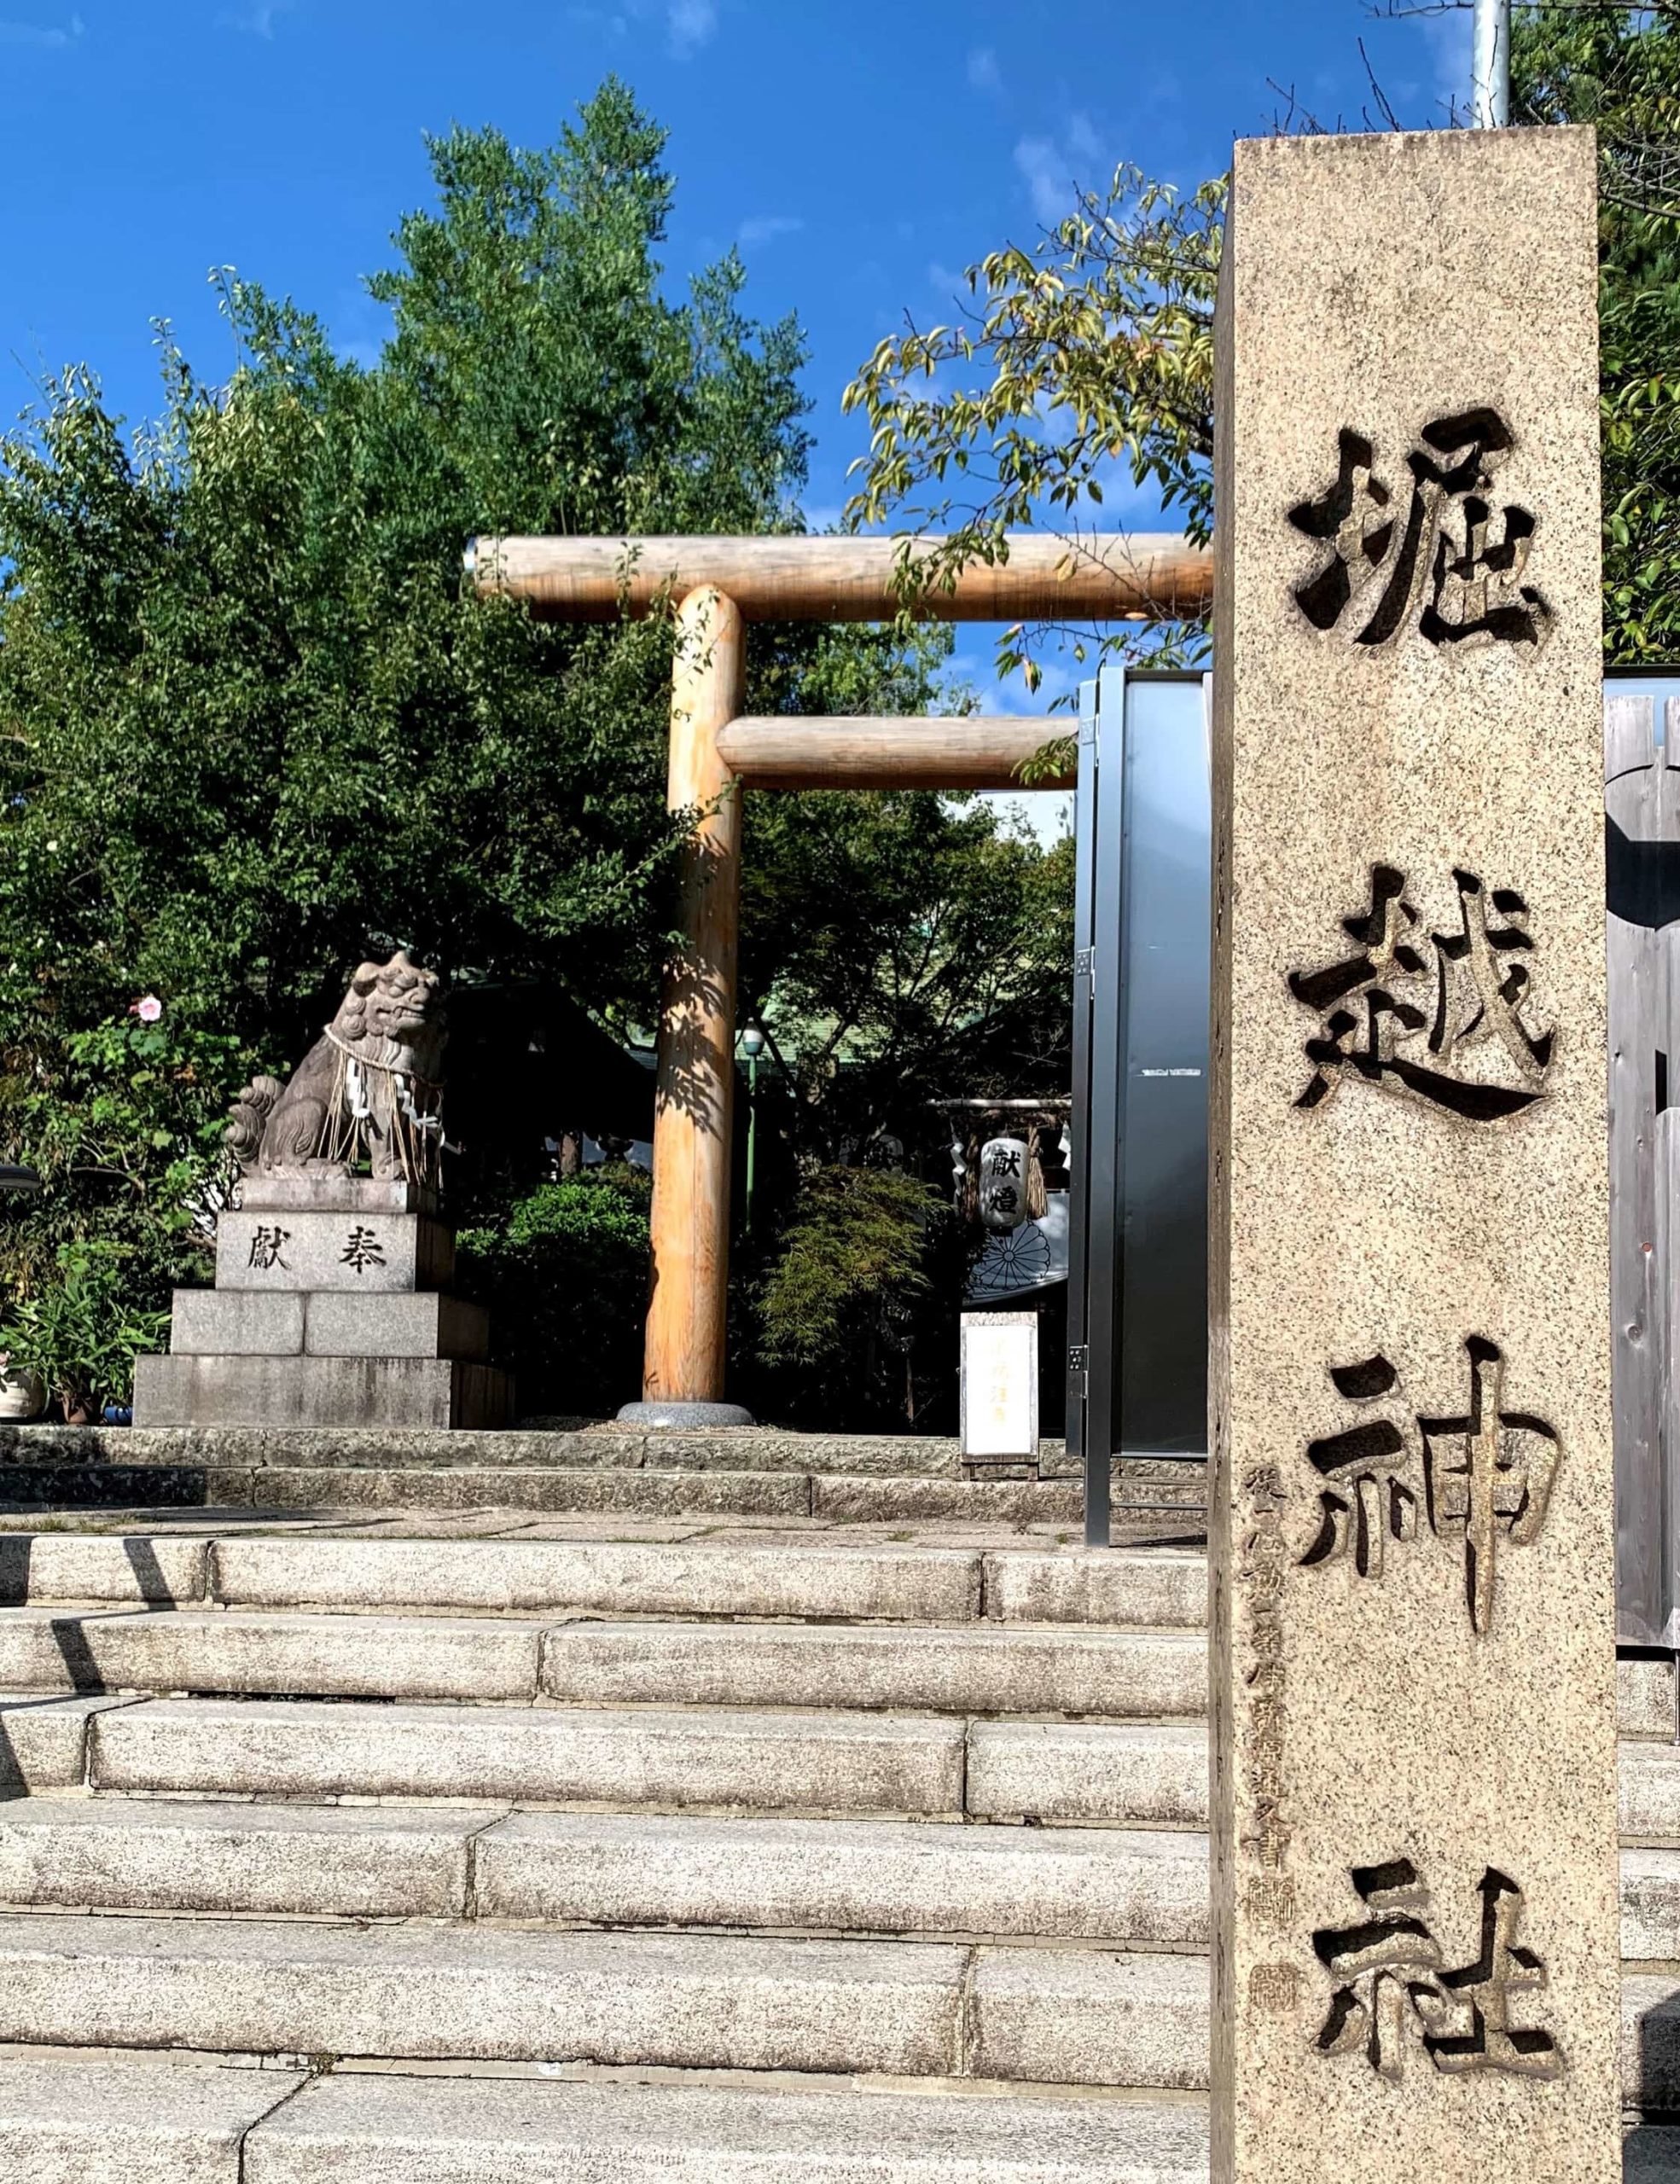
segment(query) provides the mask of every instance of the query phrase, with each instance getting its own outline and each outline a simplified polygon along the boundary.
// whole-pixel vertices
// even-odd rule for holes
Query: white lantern
[[[1000,1234],[1014,1231],[1027,1218],[1027,1169],[1029,1149],[1024,1138],[1001,1136],[986,1141],[980,1150],[978,1197],[980,1222],[987,1230]]]

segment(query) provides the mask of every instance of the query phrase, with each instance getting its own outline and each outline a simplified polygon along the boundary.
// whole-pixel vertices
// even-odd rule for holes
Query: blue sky
[[[1353,0],[542,0],[515,9],[350,0],[0,0],[0,89],[9,183],[0,261],[0,417],[22,409],[40,372],[84,361],[99,372],[113,406],[134,417],[153,407],[156,382],[149,320],[166,315],[201,373],[218,376],[230,359],[205,280],[209,267],[229,264],[319,312],[346,351],[370,357],[382,327],[359,282],[387,258],[397,216],[429,195],[422,131],[492,122],[520,142],[544,142],[608,70],[619,72],[671,134],[668,156],[679,188],[666,264],[675,277],[737,242],[750,268],[748,305],[762,317],[795,310],[810,336],[816,449],[806,508],[819,526],[838,514],[863,428],[839,414],[839,394],[860,359],[910,311],[923,321],[950,317],[961,269],[1006,239],[1028,241],[1064,207],[1073,179],[1101,180],[1120,158],[1188,187],[1224,166],[1233,136],[1264,132],[1280,109],[1279,84],[1327,123],[1358,121],[1369,96],[1359,38],[1403,119],[1435,121],[1468,76],[1468,15],[1386,24]],[[985,648],[963,648],[984,679]]]

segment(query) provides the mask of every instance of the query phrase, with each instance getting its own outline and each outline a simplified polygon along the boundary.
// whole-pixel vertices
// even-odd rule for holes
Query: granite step
[[[1680,1837],[1680,1748],[1653,1742],[1632,1741],[1622,1745],[1619,1773],[1619,1823],[1624,1840],[1631,1844],[1659,1843]]]
[[[549,1628],[507,1618],[125,1607],[84,1611],[36,1606],[0,1609],[0,1687],[38,1693],[186,1693],[527,1702],[543,1695],[568,1703],[874,1708],[1140,1716],[1192,1716],[1206,1711],[1206,1646],[1193,1634],[864,1623],[574,1623]]]
[[[1192,1634],[1013,1627],[954,1629],[912,1627],[588,1623],[549,1630],[544,1639],[543,1690],[567,1703],[916,1710],[970,1714],[1064,1714],[1125,1718],[1193,1717],[1206,1714],[1208,1660],[1205,1641]]]
[[[73,2060],[10,2056],[0,2071],[0,2169],[12,2184],[243,2184],[242,2150],[253,2131],[276,2115],[307,2081],[302,2072],[192,2065],[137,2056],[109,2055]]]
[[[0,1805],[0,1905],[162,1914],[461,1919],[562,1926],[1100,1942],[1135,1949],[1202,1949],[1210,1937],[1206,1837],[1194,1831],[966,1827],[952,1824],[513,1812],[503,1807],[326,1805],[42,1796]],[[1621,1853],[1621,1955],[1628,1965],[1680,1963],[1680,1847],[1634,1848]]]
[[[555,1923],[1113,1942],[1165,1949],[1206,1944],[1208,1890],[1206,1838],[1164,1831],[1032,1829],[917,1823],[519,1813],[485,1833],[474,1844],[475,1910],[480,1918]]]
[[[232,1607],[306,1607],[357,1612],[381,1609],[699,1618],[780,1618],[962,1625],[977,1620],[982,1604],[982,1558],[979,1554],[925,1548],[838,1548],[789,1541],[770,1554],[759,1548],[610,1541],[452,1541],[238,1537],[217,1539],[206,1551],[216,1599]]]
[[[117,1703],[0,1701],[0,1787],[11,1764],[38,1790],[89,1784],[100,1791],[266,1798],[352,1797],[759,1811],[935,1815],[1056,1826],[1205,1829],[1207,1824],[1206,1734],[1201,1725],[972,1721],[955,1716],[735,1710],[536,1708],[144,1699]],[[1622,1834],[1632,1844],[1680,1842],[1680,1753],[1658,1745],[1624,1742],[1619,1765]]]
[[[1198,1629],[1206,1623],[1206,1565],[1201,1555],[1184,1550],[1007,1551],[811,1542],[792,1536],[775,1546],[682,1541],[302,1536],[208,1531],[203,1536],[20,1531],[0,1534],[0,1606],[68,1603],[468,1612],[867,1621],[953,1624],[990,1623]]]
[[[530,1699],[537,1694],[542,1626],[500,1619],[458,1619],[127,1608],[81,1613],[36,1607],[0,1609],[0,1687],[10,1692],[91,1693],[193,1692],[487,1701]]]
[[[775,1547],[681,1542],[281,1538],[217,1538],[206,1549],[216,1598],[230,1606],[458,1610],[692,1618],[764,1618],[962,1624],[980,1618],[1000,1623],[1200,1629],[1205,1621],[1206,1572],[1201,1557],[1183,1552],[1024,1553],[814,1544],[792,1538]]]
[[[1208,2162],[1206,2106],[1195,2097],[1111,2100],[646,2086],[335,2072],[305,2082],[299,2075],[120,2056],[69,2061],[12,2059],[0,2075],[0,2152],[20,2184],[666,2184],[676,2175],[702,2184],[1206,2184]],[[1680,2129],[1638,2124],[1624,2140],[1625,2184],[1673,2184],[1680,2176]]]
[[[81,1917],[65,1914],[0,1919],[0,2040],[38,2046],[177,2048],[203,2053],[524,2062],[945,2077],[964,2073],[966,1949],[935,1944],[532,1931],[476,1927]],[[1146,2083],[1154,2036],[1139,2023],[1131,2067]],[[1179,1982],[1188,1995],[1206,1987],[1206,1965],[1186,1960]]]
[[[692,1819],[659,1815],[509,1813],[506,1809],[206,1803],[101,1796],[30,1798],[0,1805],[0,1905],[158,1914],[461,1918],[557,1926],[1052,1938],[1172,1946],[1205,1944],[1208,1916],[1206,1838],[1165,1832],[1043,1830],[867,1821]]]
[[[964,1809],[972,1818],[1066,1825],[1109,1823],[1205,1829],[1208,1820],[1207,1733],[1205,1725],[980,1722],[972,1724],[968,1739]]]
[[[43,1796],[0,1804],[0,1905],[167,1914],[460,1919],[472,1909],[472,1844],[509,1815],[505,1807],[323,1805]]]
[[[1205,2091],[1208,2075],[1208,1965],[1203,1955],[1046,1947],[972,1949],[945,1943],[528,1931],[456,1926],[102,1918],[62,1914],[0,1918],[0,2041],[38,2048],[180,2048],[200,2054],[315,2055],[422,2062],[580,2064],[622,2068],[893,2077],[1145,2091]],[[1680,1976],[1631,1973],[1623,1979],[1623,2094],[1628,2106],[1661,2115],[1680,2106]]]
[[[253,2133],[246,2148],[245,2184],[1206,2184],[1206,2108],[1200,2101],[1078,2100],[861,2092],[781,2092],[473,2081],[340,2073],[317,2081]]]
[[[962,1478],[959,1441],[931,1436],[801,1434],[764,1427],[706,1432],[650,1431],[614,1423],[588,1425],[573,1421],[544,1426],[530,1421],[493,1430],[410,1427],[232,1426],[124,1428],[0,1425],[0,1466],[59,1464],[90,1467],[113,1464],[153,1468],[439,1468],[677,1470]],[[1042,1447],[1047,1461],[1066,1461],[1062,1443],[1047,1441]],[[1202,1467],[1185,1466],[1192,1485],[1200,1484]]]
[[[241,1467],[225,1463],[150,1466],[113,1461],[80,1467],[13,1461],[0,1467],[0,1509],[20,1511],[80,1509],[234,1507],[279,1513],[321,1510],[506,1510],[540,1514],[607,1513],[646,1515],[814,1516],[834,1522],[971,1521],[1020,1525],[1055,1524],[1076,1531],[1082,1520],[1082,1490],[1073,1484],[756,1471],[643,1470],[575,1464],[539,1468],[463,1463],[391,1467],[376,1464]]]
[[[626,1711],[167,1700],[124,1707],[97,1717],[89,1751],[88,1780],[96,1790],[273,1798],[358,1797],[757,1810],[956,1815],[962,1810],[966,1725],[958,1718],[643,1709]]]

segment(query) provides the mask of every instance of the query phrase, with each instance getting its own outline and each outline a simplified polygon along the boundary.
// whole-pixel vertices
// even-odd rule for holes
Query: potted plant
[[[39,1374],[20,1360],[15,1361],[9,1351],[0,1349],[0,1423],[24,1423],[38,1417],[46,1403],[46,1389]]]
[[[136,1354],[162,1348],[169,1322],[169,1312],[137,1308],[125,1291],[121,1246],[86,1238],[58,1247],[58,1278],[18,1303],[0,1338],[9,1358],[36,1375],[56,1400],[66,1424],[76,1425],[97,1420],[106,1403],[127,1401]]]

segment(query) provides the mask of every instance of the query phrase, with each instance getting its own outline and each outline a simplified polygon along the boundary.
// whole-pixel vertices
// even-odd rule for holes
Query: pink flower
[[[157,1022],[163,1014],[163,1005],[159,998],[154,995],[148,994],[131,1005],[129,1013],[137,1015],[142,1023],[150,1024]]]

